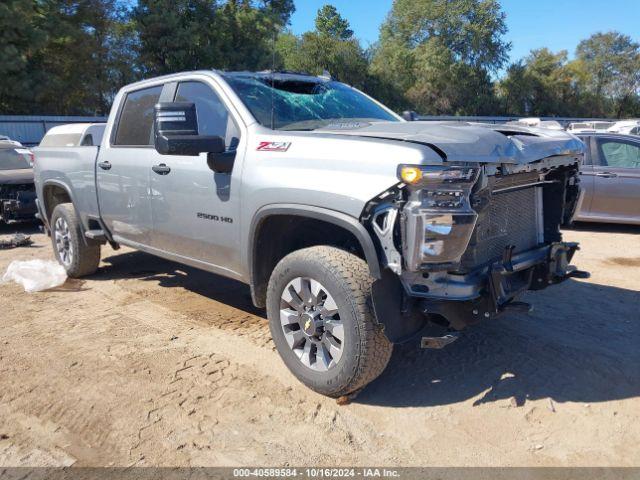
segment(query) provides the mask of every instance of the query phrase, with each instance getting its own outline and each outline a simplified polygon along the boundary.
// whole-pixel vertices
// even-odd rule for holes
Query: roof
[[[277,80],[293,80],[300,81],[327,82],[333,80],[329,75],[317,76],[302,72],[286,71],[274,71],[266,70],[268,71],[253,72],[247,71],[217,72],[223,77],[237,78],[240,77],[267,78]]]

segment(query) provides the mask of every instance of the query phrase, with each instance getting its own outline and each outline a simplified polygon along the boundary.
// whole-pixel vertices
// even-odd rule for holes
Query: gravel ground
[[[248,286],[130,250],[103,248],[103,261],[98,274],[43,293],[26,294],[15,284],[0,285],[0,466],[108,465],[219,466],[253,465],[522,466],[640,466],[640,239],[640,227],[586,226],[565,232],[565,238],[583,244],[573,263],[593,273],[590,280],[570,280],[557,287],[526,295],[536,308],[531,315],[512,315],[469,329],[461,339],[442,351],[421,351],[414,345],[397,347],[387,371],[346,407],[307,390],[290,375],[273,349],[264,313],[251,305]],[[49,241],[43,234],[33,233],[34,247],[0,251],[0,272],[14,259],[53,258]],[[30,226],[2,226],[0,233],[4,238],[16,229],[31,233],[38,231]]]

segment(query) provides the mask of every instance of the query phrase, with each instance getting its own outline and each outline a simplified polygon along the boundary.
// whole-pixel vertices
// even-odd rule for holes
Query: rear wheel
[[[267,292],[267,310],[272,336],[277,349],[286,365],[301,382],[317,392],[334,397],[350,394],[362,388],[380,375],[390,359],[392,347],[373,315],[370,299],[371,278],[366,263],[354,255],[333,247],[319,246],[296,251],[282,259],[272,273]]]
[[[83,235],[82,228],[73,205],[69,203],[56,205],[51,217],[51,237],[55,256],[58,261],[65,269],[69,277],[76,278],[92,274],[97,270],[100,259],[100,245],[88,239]]]

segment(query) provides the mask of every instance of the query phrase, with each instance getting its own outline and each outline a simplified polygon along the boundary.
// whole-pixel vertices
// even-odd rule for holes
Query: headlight
[[[412,271],[417,271],[425,264],[450,264],[458,261],[466,249],[477,219],[477,214],[470,206],[470,195],[479,174],[479,169],[462,165],[436,166],[413,166],[403,165],[398,168],[398,177],[407,184],[410,192],[409,198],[404,210],[405,225],[404,254],[407,268]],[[409,173],[416,169],[420,173]],[[411,184],[408,179],[415,179]]]
[[[478,170],[476,168],[464,166],[430,166],[400,165],[398,168],[398,178],[406,184],[418,186],[425,185],[440,185],[475,182]]]

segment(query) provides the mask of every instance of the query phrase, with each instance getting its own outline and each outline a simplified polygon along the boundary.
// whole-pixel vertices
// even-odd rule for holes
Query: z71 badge
[[[286,152],[289,148],[292,142],[275,142],[263,141],[258,144],[257,151],[281,152]]]

